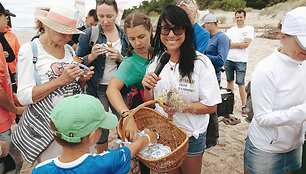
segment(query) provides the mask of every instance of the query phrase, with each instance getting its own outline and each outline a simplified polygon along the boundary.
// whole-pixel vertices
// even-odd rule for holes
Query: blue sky
[[[33,27],[35,26],[34,19],[34,13],[37,7],[44,7],[63,6],[74,9],[74,0],[1,0],[1,2],[5,9],[11,10],[9,11],[13,13],[17,16],[12,18],[12,22],[13,28],[26,28]],[[130,7],[139,5],[143,0],[125,0],[129,2],[128,6]],[[121,1],[125,1],[123,0],[117,0],[118,4]],[[91,0],[85,0],[88,1],[93,1]]]

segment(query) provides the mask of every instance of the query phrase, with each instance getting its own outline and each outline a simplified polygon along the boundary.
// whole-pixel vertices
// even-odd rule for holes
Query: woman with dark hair
[[[174,5],[168,5],[163,11],[158,21],[156,33],[153,42],[154,51],[153,54],[154,57],[147,69],[147,73],[144,77],[142,83],[144,87],[144,97],[146,101],[155,99],[169,91],[176,91],[182,101],[179,105],[165,104],[157,104],[155,109],[164,115],[168,115],[168,117],[173,117],[173,122],[179,127],[186,131],[189,136],[189,148],[185,159],[180,167],[169,173],[186,173],[201,174],[202,157],[205,149],[205,142],[206,132],[209,120],[209,114],[214,113],[217,108],[217,104],[221,102],[221,97],[213,65],[208,57],[195,50],[193,43],[193,30],[192,25],[185,11],[179,7]],[[169,61],[164,67],[159,76],[153,72],[159,63],[161,54],[166,51],[171,55]]]
[[[110,81],[116,73],[118,66],[125,56],[129,41],[128,40],[122,28],[121,29],[117,23],[116,25],[116,18],[119,12],[116,0],[96,0],[96,10],[99,22],[98,27],[99,32],[98,39],[92,44],[88,43],[90,42],[93,31],[93,27],[88,28],[84,31],[86,35],[80,35],[79,39],[79,43],[77,51],[77,55],[84,59],[83,63],[89,66],[91,65],[95,67],[94,72],[95,72],[91,79],[87,83],[87,94],[91,95],[99,99],[107,112],[110,107],[112,111],[119,119],[119,115],[120,116],[114,108],[110,103],[106,93],[106,91]],[[98,153],[102,153],[103,151],[107,150],[108,146],[108,140],[109,130],[103,128],[103,132],[101,137],[97,144],[96,148]],[[125,86],[121,91],[124,100],[127,101],[127,91]]]

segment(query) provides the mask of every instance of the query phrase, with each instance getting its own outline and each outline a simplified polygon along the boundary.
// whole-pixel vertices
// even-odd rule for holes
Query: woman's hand
[[[90,53],[89,57],[91,60],[92,61],[98,58],[98,56],[107,52],[107,50],[103,46],[99,44],[95,44],[92,48],[91,55]]]
[[[144,89],[154,89],[155,86],[160,79],[161,81],[161,77],[158,77],[154,72],[151,72],[147,73],[144,77],[142,81],[142,86],[143,84]]]
[[[125,117],[123,121],[125,122],[123,123],[124,125],[126,121],[126,125],[125,136],[128,140],[129,141],[133,141],[137,139],[137,133],[140,132],[137,127],[136,123],[133,117],[131,116],[127,116],[126,119]],[[124,139],[123,141],[125,141]],[[131,118],[128,118],[129,117]]]
[[[16,107],[16,111],[14,113],[17,115],[22,115],[25,109],[25,107]]]
[[[81,75],[81,76],[79,80],[80,83],[88,81],[92,76],[94,73],[93,69],[95,68],[92,66],[88,69],[90,70],[84,75]]]
[[[104,49],[106,50],[110,53],[107,55],[107,58],[116,60],[120,62],[122,62],[123,58],[124,58],[117,49],[116,49],[112,47],[109,47]]]
[[[156,133],[148,129],[144,129],[147,135],[149,135],[151,143],[157,143],[157,137]]]
[[[178,109],[179,108],[175,107],[165,104],[159,104],[168,115],[168,119],[169,117],[172,121],[173,116],[177,111],[178,113]]]
[[[64,68],[63,72],[62,73],[58,79],[59,79],[62,85],[64,85],[71,82],[77,77],[82,75],[83,74],[83,70],[81,70],[77,64],[75,64],[71,63],[73,64],[68,64],[68,66]]]
[[[87,81],[91,78],[94,73],[93,69],[95,68],[92,66],[88,69],[90,70],[84,75],[80,75],[82,76],[80,77],[78,82],[80,85],[83,90],[86,84],[86,80]]]

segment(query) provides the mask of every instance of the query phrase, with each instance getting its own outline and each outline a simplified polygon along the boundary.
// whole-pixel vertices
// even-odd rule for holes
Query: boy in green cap
[[[63,174],[67,173],[84,173],[89,174],[100,173],[105,173],[109,174],[113,173],[120,174],[129,172],[131,157],[146,147],[151,142],[157,142],[157,137],[155,133],[149,130],[146,130],[147,134],[139,138],[133,143],[115,150],[109,150],[99,154],[90,154],[89,151],[90,147],[96,144],[101,134],[103,128],[108,129],[112,129],[116,127],[118,122],[117,117],[114,115],[105,111],[99,100],[89,95],[81,94],[76,95],[65,98],[55,106],[51,114],[51,118],[50,125],[56,141],[62,146],[63,152],[59,157],[45,161],[39,164],[33,169],[32,173],[46,174],[45,173],[55,174],[59,173]]]

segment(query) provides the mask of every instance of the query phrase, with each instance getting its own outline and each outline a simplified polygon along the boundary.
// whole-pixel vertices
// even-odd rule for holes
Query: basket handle
[[[128,115],[134,115],[137,111],[146,106],[149,105],[154,104],[159,102],[156,100],[151,100],[149,101],[148,101],[144,103],[143,103],[130,111],[132,112]],[[124,124],[123,125],[123,120],[122,116],[119,120],[119,124],[118,126],[119,130],[120,130],[121,126],[122,128],[121,134],[121,138],[124,142],[125,141],[125,137],[126,139],[125,134],[126,126],[128,125]],[[131,117],[127,117],[124,119],[128,119],[125,122],[127,123],[130,118],[131,120]],[[118,131],[119,132],[121,131]]]

